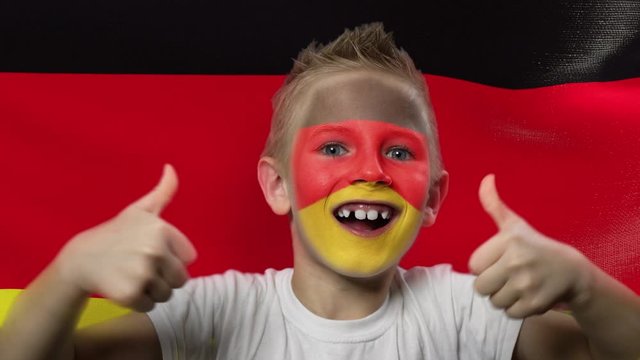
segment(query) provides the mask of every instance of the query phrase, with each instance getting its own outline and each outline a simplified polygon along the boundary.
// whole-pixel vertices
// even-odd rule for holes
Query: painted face
[[[383,121],[371,120],[347,120],[303,128],[298,134],[294,147],[293,165],[296,201],[296,214],[299,231],[316,256],[327,265],[340,273],[351,276],[372,276],[395,264],[411,245],[422,223],[422,210],[426,201],[429,175],[428,156],[424,134]]]

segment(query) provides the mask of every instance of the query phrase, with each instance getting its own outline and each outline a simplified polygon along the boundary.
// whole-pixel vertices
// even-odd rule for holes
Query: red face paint
[[[429,173],[429,166],[427,146],[425,135],[419,132],[383,121],[369,120],[347,120],[338,122],[326,123],[301,129],[298,133],[292,152],[292,171],[298,210],[302,209],[340,189],[359,181],[384,183],[401,195],[407,202],[417,209],[423,209],[427,196]]]

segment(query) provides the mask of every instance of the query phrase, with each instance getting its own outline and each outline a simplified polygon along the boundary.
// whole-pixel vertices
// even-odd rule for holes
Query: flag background
[[[543,233],[577,247],[602,268],[640,293],[640,42],[640,4],[626,1],[555,1],[550,3],[446,5],[433,2],[417,5],[322,2],[301,6],[285,1],[265,4],[155,1],[59,2],[0,2],[0,274],[0,288],[24,288],[74,234],[111,217],[154,185],[165,162],[173,163],[181,180],[178,194],[163,216],[186,233],[200,253],[190,270],[194,277],[233,268],[253,272],[292,265],[288,219],[271,214],[256,182],[255,167],[269,128],[271,97],[283,80],[294,55],[312,39],[326,43],[348,27],[371,21],[383,21],[426,75],[438,120],[445,165],[451,174],[450,192],[435,227],[424,230],[402,264],[408,266],[449,262],[462,272],[472,251],[496,231],[477,200],[478,181],[487,173],[496,172],[498,188],[506,202]]]

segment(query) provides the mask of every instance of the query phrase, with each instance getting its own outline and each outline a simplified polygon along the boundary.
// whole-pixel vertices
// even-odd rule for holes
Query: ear
[[[435,222],[439,210],[448,192],[449,180],[449,173],[443,170],[438,180],[434,184],[430,186],[427,204],[423,212],[423,226],[425,227],[432,226]]]
[[[281,215],[288,214],[291,208],[291,204],[289,198],[285,179],[281,176],[275,159],[271,157],[263,157],[259,159],[257,171],[258,179],[266,201],[269,205],[274,213]]]

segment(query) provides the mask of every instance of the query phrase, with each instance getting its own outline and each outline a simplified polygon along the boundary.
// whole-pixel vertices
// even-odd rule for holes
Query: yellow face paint
[[[362,182],[350,185],[335,192],[298,211],[298,231],[318,258],[328,266],[338,272],[348,276],[365,277],[377,275],[391,266],[395,265],[412,244],[422,224],[422,213],[415,208],[396,192],[387,186],[369,182]],[[371,237],[360,236],[355,234],[337,220],[334,214],[335,209],[347,203],[380,203],[392,206],[396,211],[395,215],[390,223],[386,225],[383,232]]]

